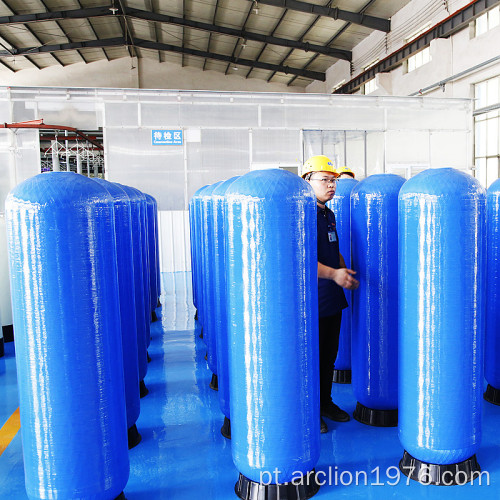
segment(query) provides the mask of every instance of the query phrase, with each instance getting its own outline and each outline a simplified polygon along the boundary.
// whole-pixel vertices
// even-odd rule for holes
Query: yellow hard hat
[[[342,166],[336,170],[337,174],[339,175],[343,173],[345,173],[351,176],[353,177],[351,178],[355,178],[355,174],[354,173],[351,169],[346,166]]]
[[[320,172],[324,171],[333,173],[337,178],[338,174],[335,169],[332,161],[327,157],[323,155],[318,155],[310,158],[304,163],[302,171],[302,176],[303,178],[308,174],[312,172]]]

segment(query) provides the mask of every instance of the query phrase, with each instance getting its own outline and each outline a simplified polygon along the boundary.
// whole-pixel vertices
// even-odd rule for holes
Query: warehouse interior
[[[127,0],[0,0],[0,312],[4,352],[0,365],[0,498],[60,498],[50,490],[33,497],[27,494],[19,413],[18,375],[21,361],[16,356],[5,203],[12,191],[41,172],[73,172],[90,179],[103,179],[150,194],[157,202],[157,270],[161,273],[157,319],[151,323],[148,372],[144,381],[150,393],[141,399],[137,428],[143,440],[129,451],[130,473],[122,494],[130,500],[145,498],[236,498],[235,487],[240,471],[232,460],[231,442],[220,433],[224,418],[206,358],[207,349],[194,297],[192,198],[205,186],[261,171],[301,174],[307,158],[325,154],[337,169],[346,165],[360,181],[382,175],[396,175],[408,180],[430,169],[452,168],[487,190],[500,176],[500,0]],[[482,439],[476,456],[484,475],[461,486],[426,485],[407,478],[398,467],[404,451],[397,428],[365,425],[354,418],[345,423],[328,421],[329,432],[321,435],[320,455],[315,468],[327,478],[313,498],[498,498],[500,490],[499,436],[500,408],[484,400],[482,404]],[[357,402],[351,384],[333,383],[333,399],[352,416]],[[449,424],[460,425],[459,414]],[[97,492],[95,498],[113,498]]]

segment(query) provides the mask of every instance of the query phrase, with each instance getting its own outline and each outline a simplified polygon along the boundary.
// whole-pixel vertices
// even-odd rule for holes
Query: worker
[[[346,166],[344,166],[337,169],[336,172],[338,174],[338,178],[355,178],[355,174],[354,173],[351,169]]]
[[[327,202],[333,198],[336,188],[337,174],[331,161],[328,157],[320,155],[311,157],[304,165],[302,176],[312,187],[317,199],[317,227],[318,273],[319,332],[319,349],[321,424],[321,433],[327,432],[328,428],[322,417],[339,422],[345,422],[350,420],[349,414],[333,403],[331,396],[334,366],[338,350],[342,310],[348,306],[343,289],[355,290],[360,283],[354,278],[355,271],[346,268],[345,262],[339,250],[339,244],[334,213],[326,206]]]

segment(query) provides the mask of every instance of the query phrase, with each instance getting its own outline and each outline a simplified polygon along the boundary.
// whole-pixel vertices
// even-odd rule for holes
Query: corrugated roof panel
[[[106,48],[106,52],[110,60],[118,59],[124,57],[130,57],[128,51],[126,47],[109,47],[111,48]]]
[[[94,48],[86,48],[84,49],[80,49],[80,51],[85,58],[88,63],[95,62],[100,60],[107,59],[106,58],[102,49]]]
[[[248,12],[252,7],[252,3],[246,0],[220,0],[217,12],[217,20],[216,24],[234,27],[241,27],[245,21]]]
[[[120,22],[118,17],[97,17],[92,19],[92,23],[95,30],[99,38],[111,38],[123,36],[123,32],[121,27]]]
[[[44,68],[52,66],[59,66],[56,60],[49,54],[42,53],[40,54],[36,54],[28,56],[36,63],[36,64],[42,68]]]
[[[6,26],[0,26],[0,36],[15,47],[20,48],[25,48],[38,46],[39,44],[35,37],[23,26],[19,25],[14,27]]]
[[[131,27],[132,32],[133,36],[141,39],[148,40],[155,40],[156,36],[154,27],[154,23],[143,20],[135,19],[129,19],[129,27]]]
[[[184,55],[184,65],[199,69],[202,69],[204,61],[204,58],[193,56],[188,55]]]
[[[60,26],[65,33],[69,34],[73,41],[92,40],[96,38],[89,23],[87,20],[77,19],[68,19],[59,21]]]
[[[183,13],[183,0],[169,0],[166,2],[163,0],[158,0],[158,12],[178,17],[182,17]]]
[[[163,43],[177,45],[181,45],[182,37],[182,28],[178,26],[169,24],[162,24],[159,30],[161,34],[161,40]]]
[[[163,54],[165,61],[169,63],[179,65],[180,67],[182,58],[181,54],[170,52],[163,52]]]
[[[207,23],[212,23],[214,14],[215,6],[215,2],[195,2],[191,1],[186,3],[186,10],[185,14],[186,18],[195,20]]]
[[[19,71],[25,69],[32,69],[36,67],[24,57],[7,57],[2,59],[7,65],[15,71]],[[0,70],[8,72],[8,69],[1,65],[0,66]]]

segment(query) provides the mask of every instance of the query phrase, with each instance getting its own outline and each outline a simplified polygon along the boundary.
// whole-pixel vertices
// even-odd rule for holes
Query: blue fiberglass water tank
[[[339,238],[339,250],[344,259],[347,268],[351,268],[351,241],[350,200],[351,192],[358,183],[358,181],[352,178],[342,178],[337,180],[336,192],[334,198],[326,205],[334,212],[336,220],[337,230]],[[344,290],[349,307],[343,311],[339,341],[339,345],[333,377],[333,381],[337,383],[351,383],[351,316],[352,292],[348,290]]]
[[[483,397],[493,404],[500,405],[500,362],[499,358],[500,348],[500,180],[496,180],[489,188],[487,192],[487,288],[486,299],[487,303],[485,349],[485,379],[489,383]]]
[[[318,308],[316,214],[316,198],[311,187],[298,176],[284,170],[272,169],[251,171],[231,184],[227,191],[227,229],[226,233],[227,261],[227,297],[231,431],[233,460],[241,476],[236,487],[237,495],[244,496],[245,489],[262,481],[286,483],[297,477],[294,473],[305,475],[315,467],[320,451]],[[317,483],[311,481],[311,497]],[[279,471],[278,477],[272,472],[276,467]]]
[[[213,190],[222,182],[218,182],[211,185],[204,190],[200,196],[201,208],[201,220],[202,224],[201,231],[202,244],[201,248],[202,270],[203,310],[203,337],[207,346],[207,357],[208,365],[213,374],[210,387],[217,390],[218,386],[217,371],[216,335],[215,330],[215,306],[216,294],[214,286],[214,242],[213,219],[213,201],[212,196]]]
[[[214,269],[215,323],[216,346],[217,358],[218,392],[221,411],[224,415],[224,423],[220,432],[227,438],[231,438],[230,427],[230,406],[229,383],[228,350],[227,327],[226,275],[225,234],[225,225],[224,220],[226,205],[226,191],[239,176],[236,176],[218,185],[212,192],[213,206],[213,216],[214,247]]]
[[[104,188],[92,180],[72,172],[52,172],[34,176],[15,187],[7,197],[6,207],[17,369],[26,489],[29,498],[88,498],[105,500],[117,497],[126,485],[129,470],[122,348],[119,317],[119,306],[113,200]]]
[[[159,222],[158,205],[157,201],[153,196],[154,206],[154,211],[155,221],[154,219],[155,226],[156,246],[155,250],[156,258],[156,278],[157,286],[156,284],[157,296],[156,300],[157,302],[156,307],[160,307],[161,305],[160,299],[161,295],[161,266],[159,245],[160,243]]]
[[[397,261],[398,257],[398,193],[406,179],[394,174],[376,174],[368,177],[360,182],[353,190],[351,196],[352,266],[360,283],[359,288],[352,293],[352,376],[353,392],[358,402],[354,414],[355,419],[368,425],[383,426],[397,426],[398,388],[397,382],[398,364],[397,330],[398,320],[397,308],[398,299]]]
[[[195,319],[199,319],[199,303],[198,280],[198,274],[199,258],[198,254],[199,238],[198,233],[199,233],[197,217],[197,205],[200,192],[205,186],[196,191],[190,200],[188,208],[189,212],[190,240],[191,272],[192,270],[192,286],[193,304],[196,310]]]
[[[406,182],[401,190],[399,198],[399,279],[400,283],[399,320],[399,436],[406,453],[400,463],[400,469],[414,479],[435,484],[452,484],[460,473],[463,482],[479,469],[475,456],[481,440],[481,422],[483,375],[483,344],[485,307],[486,203],[485,191],[476,179],[463,172],[451,168],[427,169]]]
[[[140,239],[141,245],[142,273],[144,304],[143,319],[145,323],[146,346],[149,347],[151,339],[150,329],[151,319],[150,286],[149,259],[149,229],[148,222],[147,203],[145,195],[138,189],[131,187],[139,198],[140,202],[140,232],[138,227],[135,228],[137,235]]]
[[[138,361],[140,388],[140,397],[146,396],[148,391],[144,381],[148,369],[146,335],[146,324],[144,315],[145,305],[143,270],[143,257],[142,259],[143,248],[141,242],[142,223],[141,210],[142,202],[141,198],[136,190],[126,185],[116,184],[123,189],[128,196],[131,204],[133,253],[134,281],[135,304],[136,314],[136,326],[138,353]]]
[[[115,184],[99,178],[92,179],[105,188],[114,200],[115,226],[118,274],[120,309],[120,317],[123,357],[128,432],[129,442],[129,449],[138,444],[141,438],[135,425],[140,413],[138,354],[136,324],[135,291],[133,261],[132,220],[131,204],[128,196],[123,189]]]
[[[157,259],[156,250],[157,246],[156,223],[155,224],[156,218],[155,199],[150,195],[145,193],[148,217],[147,219],[148,229],[148,242],[149,262],[150,284],[150,295],[151,313],[152,321],[156,321],[157,317],[155,311],[157,304],[158,297],[157,280]]]

